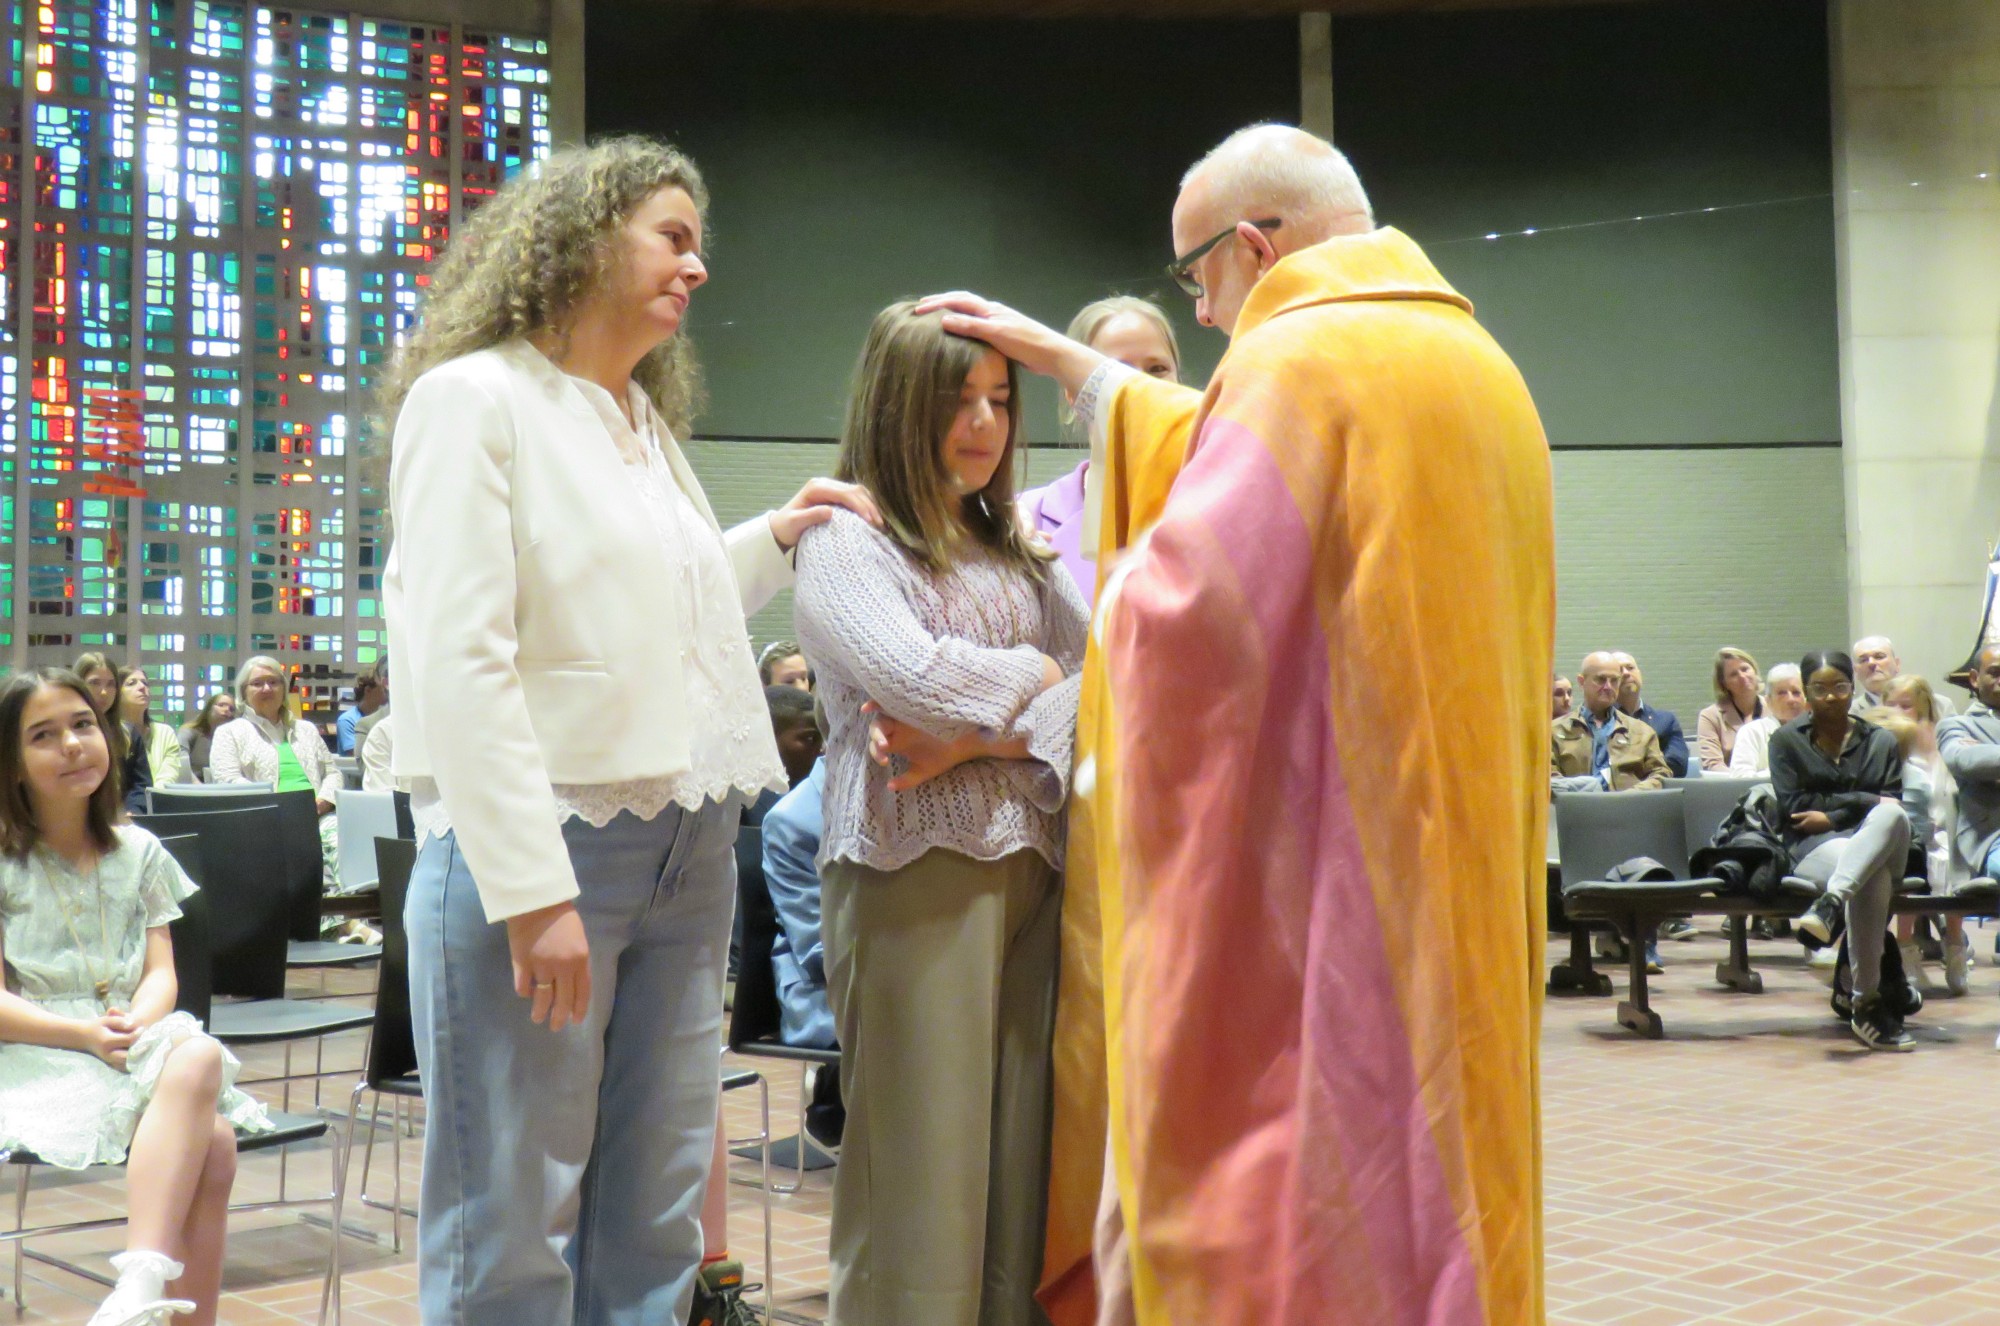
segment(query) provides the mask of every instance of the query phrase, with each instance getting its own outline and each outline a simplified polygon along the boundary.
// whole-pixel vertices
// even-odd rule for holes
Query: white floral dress
[[[125,825],[116,830],[118,844],[93,871],[78,871],[57,854],[38,846],[23,860],[0,858],[0,940],[7,990],[59,1016],[94,1019],[106,1009],[93,988],[100,979],[110,982],[110,1006],[129,1010],[143,973],[146,930],[180,917],[179,902],[196,888],[157,839],[144,829]],[[199,1021],[176,1011],[146,1029],[128,1052],[128,1068],[123,1073],[86,1052],[19,1043],[0,1043],[0,1151],[29,1150],[47,1164],[67,1169],[122,1162],[172,1046],[202,1031]],[[233,1086],[241,1064],[225,1050],[219,1110],[236,1128],[263,1132],[271,1127],[263,1106]]]

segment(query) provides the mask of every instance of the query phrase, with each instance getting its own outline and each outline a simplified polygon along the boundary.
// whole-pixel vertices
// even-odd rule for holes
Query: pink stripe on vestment
[[[1263,1158],[1281,1147],[1285,1192],[1228,1193],[1222,1209],[1257,1212],[1258,1229],[1241,1232],[1262,1273],[1245,1268],[1242,1291],[1255,1300],[1255,1312],[1226,1318],[1292,1324],[1363,1320],[1407,1326],[1456,1326],[1483,1320],[1478,1273],[1444,1175],[1397,997],[1398,981],[1422,979],[1419,970],[1397,971],[1387,954],[1330,712],[1329,644],[1319,615],[1318,586],[1345,569],[1327,561],[1332,540],[1316,541],[1267,445],[1239,423],[1212,417],[1204,428],[1156,540],[1150,569],[1127,586],[1135,612],[1170,613],[1233,577],[1237,617],[1255,641],[1201,640],[1201,657],[1114,659],[1117,682],[1145,713],[1149,671],[1191,669],[1255,709],[1250,766],[1206,758],[1217,783],[1194,791],[1215,806],[1240,802],[1239,812],[1167,826],[1125,803],[1140,832],[1190,834],[1178,849],[1164,849],[1164,884],[1186,896],[1150,896],[1146,931],[1157,939],[1214,920],[1215,887],[1242,905],[1240,981],[1296,984],[1301,1001],[1286,1028],[1243,1028],[1285,1063],[1288,1111],[1265,1122],[1277,1133],[1191,1161],[1222,1166],[1198,1186],[1219,1197],[1236,1181],[1269,1182]],[[1186,987],[1153,954],[1147,963],[1160,1004],[1142,1015],[1148,1022],[1229,1004],[1239,991]],[[1160,1091],[1230,1091],[1232,1083],[1143,1083]],[[1199,1213],[1167,1213],[1176,1238]],[[1240,676],[1245,655],[1262,662],[1263,676]],[[1173,1138],[1154,1138],[1141,1148],[1173,1153]],[[1142,1179],[1139,1232],[1144,1242],[1147,1213]],[[1345,739],[1366,743],[1365,728]]]

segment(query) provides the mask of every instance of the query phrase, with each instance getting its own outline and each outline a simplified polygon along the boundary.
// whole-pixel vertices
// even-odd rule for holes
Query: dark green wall
[[[1418,238],[1524,370],[1554,445],[1833,442],[1840,438],[1827,37],[1824,0],[1634,6],[1338,20],[1333,32],[1336,137],[1370,190],[1380,218]],[[1535,236],[1481,239],[1534,227]]]
[[[1384,221],[1416,236],[1521,366],[1555,443],[1562,666],[1586,648],[1624,645],[1642,656],[1656,698],[1690,712],[1706,702],[1708,661],[1718,644],[1748,646],[1767,662],[1846,639],[1828,91],[1824,0],[1761,0],[1759,4],[1644,5],[1338,20],[1333,27],[1336,138],[1354,159]],[[707,439],[832,437],[866,321],[888,299],[948,286],[980,288],[1058,324],[1084,302],[1115,290],[1154,294],[1176,315],[1193,378],[1203,381],[1224,344],[1160,278],[1171,203],[1183,169],[1234,127],[1299,113],[1296,21],[1212,23],[965,22],[726,14],[599,0],[588,9],[588,122],[593,133],[632,128],[671,136],[700,160],[713,188],[712,282],[695,300],[691,325],[709,370],[713,404],[700,429]],[[690,451],[724,518],[772,505],[832,458],[826,445],[716,439]],[[1056,436],[1053,393],[1034,384],[1027,431],[1039,443]],[[760,641],[789,631],[784,598],[752,622]],[[1036,455],[1037,476],[1066,467],[1068,455]],[[1543,234],[1490,241],[1476,237],[1530,227]],[[1632,223],[1622,218],[1692,210],[1698,214]]]
[[[1154,293],[1181,318],[1190,365],[1204,378],[1220,353],[1221,338],[1193,327],[1191,305],[1159,275],[1170,254],[1169,211],[1184,168],[1233,128],[1261,119],[1297,118],[1298,83],[1295,21],[1141,24],[871,20],[778,14],[679,14],[603,0],[590,6],[587,121],[593,133],[633,128],[668,135],[701,163],[712,189],[712,282],[694,302],[691,325],[710,375],[713,403],[703,433],[742,436],[831,436],[868,319],[891,299],[940,289],[975,288],[1061,323],[1080,305],[1112,292]],[[1053,392],[1035,383],[1029,405],[1029,437],[1046,442],[1057,434]]]

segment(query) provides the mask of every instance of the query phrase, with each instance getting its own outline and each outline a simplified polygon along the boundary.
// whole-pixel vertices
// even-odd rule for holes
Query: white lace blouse
[[[783,791],[787,784],[747,634],[745,611],[724,542],[675,480],[657,440],[664,429],[643,391],[634,384],[629,396],[636,432],[603,386],[574,376],[569,379],[592,405],[616,443],[670,562],[682,577],[682,620],[660,624],[663,647],[678,647],[682,659],[686,713],[691,721],[689,769],[680,775],[626,782],[553,785],[559,820],[579,819],[601,828],[625,811],[650,820],[673,804],[690,811],[740,792],[748,800],[767,788]],[[433,780],[411,780],[412,812],[421,842],[449,831],[450,823]]]

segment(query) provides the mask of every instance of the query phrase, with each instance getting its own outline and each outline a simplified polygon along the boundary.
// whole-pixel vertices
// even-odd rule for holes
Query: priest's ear
[[[1273,242],[1271,232],[1280,228],[1283,223],[1261,226],[1253,221],[1239,221],[1236,227],[1236,235],[1245,247],[1246,251],[1255,255],[1258,276],[1271,269],[1282,255]]]

